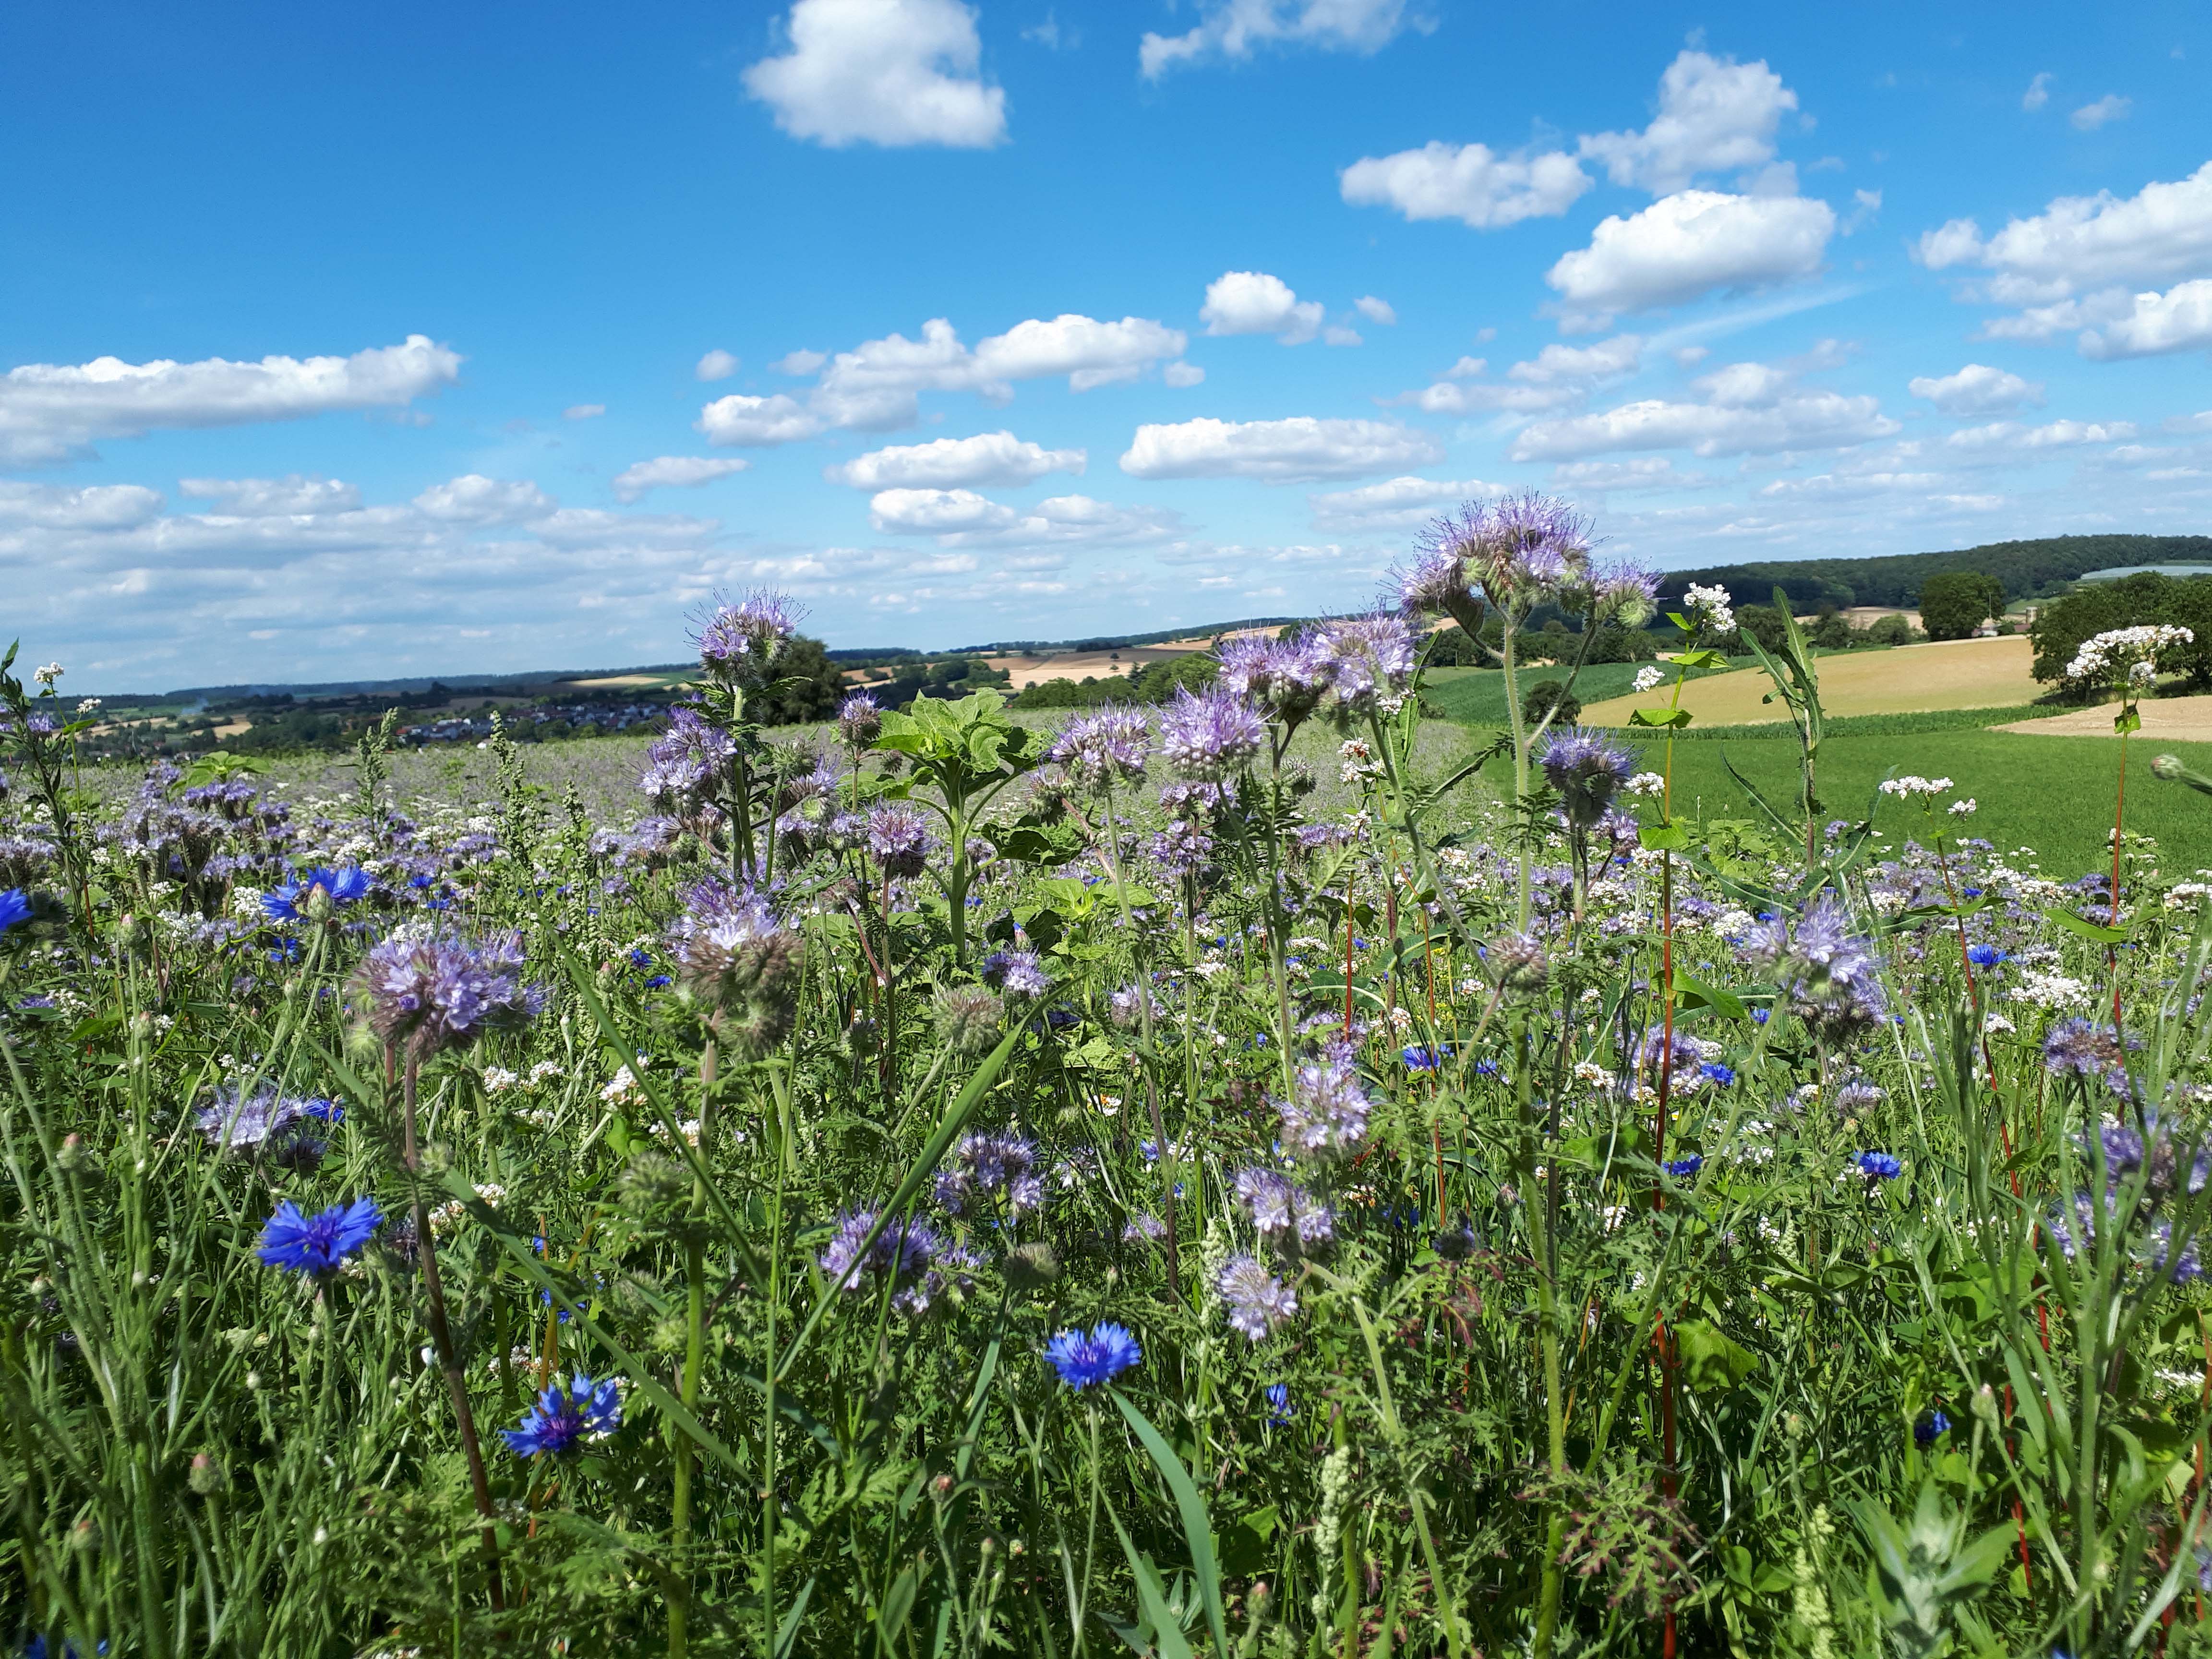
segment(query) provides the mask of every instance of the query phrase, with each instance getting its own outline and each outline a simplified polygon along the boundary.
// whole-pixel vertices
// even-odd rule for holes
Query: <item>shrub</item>
[[[1579,699],[1560,681],[1547,679],[1532,685],[1522,698],[1523,719],[1532,726],[1552,715],[1554,726],[1570,724],[1578,719],[1582,706]]]

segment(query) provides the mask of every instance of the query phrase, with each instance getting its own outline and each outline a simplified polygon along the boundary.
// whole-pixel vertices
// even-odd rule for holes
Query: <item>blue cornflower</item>
[[[641,947],[633,947],[629,952],[629,958],[634,965],[641,968],[650,966],[652,960],[651,954]]]
[[[575,1373],[565,1392],[557,1380],[549,1385],[517,1428],[501,1431],[512,1449],[525,1457],[565,1452],[582,1437],[606,1436],[619,1427],[622,1421],[621,1401],[616,1382],[611,1379],[597,1382],[584,1374]]]
[[[1768,1023],[1771,1012],[1766,1007],[1756,1007],[1752,1010],[1752,1014],[1754,1023],[1762,1026]]]
[[[1881,1152],[1866,1151],[1857,1155],[1854,1164],[1858,1170],[1870,1180],[1895,1180],[1901,1173],[1901,1162],[1895,1155]]]
[[[281,964],[296,963],[301,959],[302,952],[299,939],[289,937],[279,939],[266,954],[269,961]]]
[[[15,888],[0,891],[0,936],[30,920],[33,913],[28,896],[22,889]]]
[[[385,1218],[372,1196],[363,1196],[345,1206],[336,1206],[308,1218],[290,1200],[283,1200],[264,1227],[258,1254],[263,1263],[289,1272],[325,1275],[362,1249],[374,1234]]]
[[[1701,1155],[1693,1155],[1686,1158],[1665,1163],[1662,1167],[1667,1175],[1680,1179],[1693,1177],[1701,1170],[1704,1160]]]
[[[1923,1450],[1931,1446],[1938,1437],[1946,1433],[1952,1425],[1948,1415],[1940,1409],[1936,1409],[1915,1423],[1913,1431],[1916,1443]]]
[[[1474,1069],[1480,1075],[1494,1077],[1499,1075],[1499,1068],[1496,1060],[1487,1060],[1475,1061]]]
[[[672,977],[665,973],[653,975],[644,981],[646,988],[652,989],[665,988],[672,983]]]
[[[1434,1073],[1440,1069],[1442,1060],[1449,1056],[1450,1050],[1448,1045],[1438,1045],[1433,1048],[1423,1045],[1409,1045],[1401,1050],[1401,1057],[1409,1070],[1418,1073]]]
[[[1060,1333],[1048,1344],[1045,1355],[1066,1386],[1079,1390],[1109,1380],[1139,1362],[1143,1352],[1136,1338],[1125,1328],[1110,1321],[1098,1324],[1088,1335],[1074,1328]]]
[[[334,869],[318,866],[296,873],[293,879],[264,895],[262,906],[270,921],[291,922],[309,919],[315,893],[319,889],[333,908],[349,905],[367,896],[372,885],[370,876],[358,866],[348,866]]]
[[[1269,1407],[1268,1424],[1279,1427],[1289,1424],[1295,1414],[1295,1408],[1291,1403],[1287,1385],[1279,1382],[1267,1386],[1265,1395]]]
[[[343,1123],[345,1115],[343,1104],[319,1097],[309,1100],[305,1106],[305,1113],[309,1117],[334,1124]]]
[[[1733,1069],[1723,1064],[1714,1062],[1702,1063],[1699,1068],[1702,1076],[1715,1085],[1724,1088],[1732,1085],[1737,1079]]]
[[[1986,969],[1997,965],[2009,959],[2008,954],[1991,945],[1975,945],[1967,951],[1967,959],[1974,966]]]

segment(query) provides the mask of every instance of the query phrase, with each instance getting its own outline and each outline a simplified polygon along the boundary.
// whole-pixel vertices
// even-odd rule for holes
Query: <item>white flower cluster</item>
[[[466,1215],[465,1208],[459,1200],[453,1200],[430,1212],[429,1218],[433,1235],[441,1235],[448,1231]],[[507,1194],[504,1188],[495,1183],[474,1183],[474,1193],[482,1202],[496,1210]]]
[[[2168,890],[2165,902],[2166,908],[2179,910],[2194,908],[2194,904],[2212,891],[2212,887],[2200,882],[2179,882]]]
[[[87,697],[80,700],[76,708],[76,714],[80,716],[88,716],[96,713],[102,705],[102,700],[97,697]]]
[[[1902,799],[1915,796],[1934,797],[1948,792],[1954,787],[1954,781],[1948,777],[1931,779],[1912,775],[1883,781],[1878,787],[1880,793]]]
[[[65,671],[58,662],[53,662],[38,667],[34,672],[34,678],[42,685],[49,688],[52,687],[57,680],[63,676]]]
[[[1355,784],[1382,775],[1382,769],[1376,762],[1368,744],[1357,739],[1348,739],[1340,746],[1340,779],[1346,784]]]
[[[600,1091],[601,1101],[611,1105],[623,1105],[642,1102],[644,1096],[629,1066],[624,1065],[619,1067],[614,1076]]]
[[[2089,989],[2083,982],[2059,974],[2032,971],[2024,975],[2022,981],[2008,994],[2011,1000],[2045,1009],[2057,1009],[2082,1006],[2088,1000]]]
[[[2185,626],[2161,623],[2140,625],[2100,633],[2082,644],[2065,672],[2065,678],[2076,681],[2104,680],[2117,675],[2124,676],[2132,688],[2146,688],[2155,676],[2155,659],[2163,652],[2173,647],[2194,643],[2194,631]]]
[[[1731,598],[1726,589],[1721,586],[1691,584],[1685,589],[1684,604],[1691,621],[1706,625],[1719,634],[1732,631],[1735,626]]]
[[[1661,684],[1665,679],[1664,672],[1655,665],[1647,665],[1639,669],[1634,678],[1633,687],[1637,694],[1649,693]]]
[[[1634,775],[1624,787],[1627,793],[1641,797],[1652,797],[1662,794],[1666,787],[1666,780],[1661,774],[1647,771]]]
[[[1951,816],[1962,817],[1971,816],[1978,811],[1978,803],[1972,797],[1952,804],[1948,811]]]

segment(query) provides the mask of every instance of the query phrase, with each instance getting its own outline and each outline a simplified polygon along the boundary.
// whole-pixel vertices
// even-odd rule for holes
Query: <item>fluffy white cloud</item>
[[[1644,131],[1583,136],[1579,144],[1580,155],[1603,165],[1613,182],[1663,195],[1681,190],[1700,173],[1753,169],[1773,159],[1775,131],[1783,112],[1797,109],[1797,97],[1763,61],[1741,65],[1686,49],[1665,70],[1661,80],[1658,115]]]
[[[1067,374],[1071,390],[1078,392],[1135,379],[1152,362],[1181,355],[1188,342],[1185,333],[1150,319],[1127,316],[1116,322],[1100,321],[1080,314],[1065,313],[1053,319],[1027,319],[1000,335],[981,340],[975,352],[975,370],[986,383]]]
[[[1205,417],[1176,424],[1141,424],[1119,465],[1131,476],[1147,478],[1241,477],[1274,483],[1356,477],[1399,467],[1427,465],[1442,458],[1442,448],[1431,435],[1390,422],[1301,417],[1237,423]]]
[[[740,366],[740,359],[727,351],[720,348],[708,350],[698,360],[694,371],[695,379],[702,382],[712,382],[728,378],[737,373]]]
[[[1304,45],[1327,50],[1372,53],[1408,26],[1425,30],[1432,26],[1421,15],[1408,16],[1407,0],[1200,0],[1199,24],[1183,34],[1170,38],[1148,31],[1140,40],[1139,60],[1143,75],[1156,79],[1169,69],[1217,55],[1233,59],[1249,58],[1262,45]]]
[[[2134,295],[2129,311],[2081,335],[2078,347],[2084,356],[2101,360],[2140,356],[2212,347],[2212,280],[2200,278],[2178,284],[2166,293],[2148,292]]]
[[[817,435],[823,424],[794,399],[782,393],[763,398],[733,393],[704,405],[694,427],[713,444],[729,446],[770,446]]]
[[[772,109],[777,126],[793,136],[837,148],[863,142],[889,147],[927,145],[977,148],[994,146],[1006,137],[1006,94],[979,77],[981,48],[973,11],[957,0],[796,0],[785,23],[791,50],[753,64],[742,74],[747,91]]]
[[[962,439],[939,439],[926,444],[882,448],[823,471],[827,480],[872,491],[898,489],[939,490],[977,484],[1023,484],[1054,471],[1080,475],[1086,466],[1087,454],[1082,449],[1048,450],[1004,430]]]
[[[1567,460],[1596,454],[1681,448],[1704,458],[1848,447],[1897,433],[1899,423],[1882,415],[1875,397],[1790,389],[1771,373],[1735,373],[1765,369],[1763,365],[1737,365],[1698,382],[1708,400],[1696,404],[1647,398],[1592,414],[1532,424],[1520,432],[1510,453],[1516,460]]]
[[[1398,319],[1393,307],[1385,301],[1372,295],[1362,295],[1353,301],[1354,309],[1370,321],[1382,325],[1395,325]]]
[[[1430,387],[1401,394],[1394,401],[1434,413],[1542,413],[1577,403],[1596,386],[1634,373],[1640,366],[1644,339],[1632,333],[1584,348],[1551,343],[1532,359],[1515,363],[1506,372],[1511,385],[1480,383],[1474,379],[1485,372],[1485,360],[1464,356]]]
[[[247,478],[240,479],[189,478],[179,480],[179,492],[188,498],[216,503],[215,513],[240,517],[330,514],[360,507],[361,499],[357,487],[339,480],[291,474],[279,479]]]
[[[110,531],[133,528],[158,516],[165,502],[159,492],[138,485],[101,485],[78,489],[0,481],[0,531],[29,528],[74,531]]]
[[[1291,288],[1271,274],[1252,271],[1228,271],[1208,285],[1200,314],[1210,336],[1274,334],[1285,344],[1299,344],[1316,337],[1324,314],[1324,307],[1318,301],[1299,301]]]
[[[879,532],[933,535],[940,546],[1123,543],[1156,539],[1175,532],[1178,515],[1152,507],[1123,507],[1079,495],[1048,498],[1024,513],[968,489],[894,489],[880,492],[871,499],[871,521]]]
[[[2024,306],[2052,302],[2094,287],[2197,276],[2212,263],[2212,161],[2178,182],[2153,181],[2132,198],[2117,198],[2111,193],[2055,198],[2040,215],[2010,220],[2003,229],[1984,240],[1974,219],[1955,219],[1917,239],[1914,252],[1932,270],[1974,266],[1995,274],[1984,284],[1966,289],[1966,297]]]
[[[606,406],[603,404],[580,404],[568,407],[563,411],[563,417],[573,422],[602,417],[606,412]]]
[[[2131,111],[2131,100],[2121,95],[2109,94],[2073,112],[2069,118],[2070,123],[2078,131],[2094,131],[2114,121],[2124,119]]]
[[[2033,78],[2021,98],[2022,109],[2031,113],[2046,107],[2049,101],[2048,87],[2053,77],[2050,72],[2039,72]]]
[[[633,464],[614,477],[611,488],[617,499],[626,503],[635,502],[653,489],[665,487],[698,487],[746,469],[751,464],[744,459],[680,456],[664,456]]]
[[[1500,228],[1535,216],[1558,216],[1591,186],[1591,180],[1573,156],[1559,151],[1503,156],[1480,143],[1452,145],[1434,140],[1420,149],[1362,159],[1340,171],[1340,192],[1347,204],[1389,206],[1410,221],[1453,218],[1477,229]]]
[[[1596,326],[1613,313],[1680,304],[1716,289],[1755,288],[1809,276],[1817,270],[1837,222],[1826,203],[1792,196],[1758,197],[1690,190],[1668,196],[1626,219],[1611,216],[1597,225],[1589,246],[1563,256],[1547,274],[1546,281],[1562,295],[1572,318]]]
[[[401,345],[365,350],[347,357],[270,356],[253,363],[216,358],[185,363],[162,359],[136,365],[106,356],[80,366],[22,364],[0,378],[0,460],[30,464],[63,459],[102,436],[137,436],[155,429],[193,428],[295,419],[327,411],[404,405],[455,381],[462,358],[422,335],[411,335]]]
[[[1554,467],[1552,477],[1553,483],[1579,491],[1616,493],[1703,489],[1719,486],[1723,480],[1711,474],[1680,472],[1669,458],[1641,457],[1625,462],[1579,461],[1561,463]]]
[[[1954,374],[1939,377],[1915,377],[1907,387],[1912,397],[1926,399],[1942,413],[1958,415],[1996,412],[2043,402],[2044,386],[1989,365],[1969,363]]]
[[[2137,435],[2135,424],[2124,422],[2087,422],[2063,420],[2032,428],[2013,422],[2002,422],[1953,432],[1946,441],[1951,447],[1963,451],[2031,450],[2127,441]]]
[[[1162,371],[1162,378],[1164,384],[1172,388],[1188,388],[1202,383],[1206,377],[1206,370],[1197,366],[1179,361],[1165,365]]]
[[[828,354],[803,349],[793,350],[769,364],[770,370],[778,374],[801,378],[816,374],[828,360]],[[730,363],[733,371],[736,365],[733,358]]]
[[[480,474],[466,474],[428,489],[415,497],[414,506],[429,518],[450,522],[483,525],[517,521],[550,513],[556,504],[531,481],[498,481]]]
[[[1437,481],[1409,475],[1352,489],[1315,494],[1309,497],[1317,529],[1352,531],[1412,527],[1426,523],[1443,507],[1474,496],[1500,495],[1506,487],[1479,479]]]

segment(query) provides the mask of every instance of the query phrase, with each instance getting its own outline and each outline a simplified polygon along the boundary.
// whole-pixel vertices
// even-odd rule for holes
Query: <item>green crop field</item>
[[[1979,809],[1970,820],[1943,820],[1948,830],[1986,838],[2002,848],[2033,847],[2047,872],[2062,877],[2084,873],[2107,855],[2117,785],[2118,744],[2108,741],[1954,729],[1905,733],[1832,736],[1822,744],[1817,785],[1829,817],[1858,817],[1866,811],[1881,779],[1896,773],[1952,777],[1955,796],[1974,799]],[[1798,746],[1791,738],[1763,737],[1677,742],[1673,753],[1676,812],[1697,818],[1759,818],[1759,809],[1728,771],[1729,763],[1792,818],[1798,777]],[[2149,764],[2158,753],[2172,752],[2200,771],[2212,772],[2212,745],[2136,740],[2128,744],[2127,824],[2130,830],[2157,837],[2169,873],[2212,866],[2212,799],[2152,775]],[[1883,799],[1878,820],[1893,842],[1928,833],[1919,809]],[[1644,744],[1639,769],[1660,770],[1665,745],[1655,738]]]

